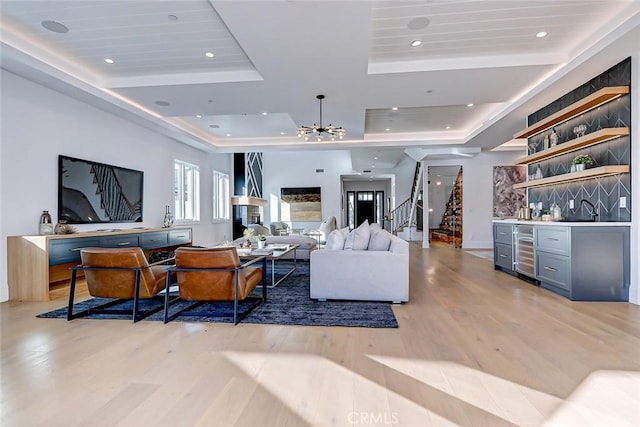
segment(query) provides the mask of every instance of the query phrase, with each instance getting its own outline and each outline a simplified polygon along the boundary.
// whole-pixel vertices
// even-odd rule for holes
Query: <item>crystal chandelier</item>
[[[326,97],[322,94],[315,96],[320,102],[320,115],[319,126],[314,123],[313,126],[310,127],[302,125],[298,130],[298,137],[304,137],[305,141],[309,141],[309,135],[313,134],[318,142],[322,141],[322,134],[325,133],[329,135],[331,141],[335,141],[336,138],[342,140],[344,136],[346,131],[341,127],[334,127],[331,123],[327,127],[323,127],[322,114],[322,100]]]

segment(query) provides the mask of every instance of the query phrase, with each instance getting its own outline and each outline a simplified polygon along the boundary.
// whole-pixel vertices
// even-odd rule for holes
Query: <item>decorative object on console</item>
[[[261,234],[257,236],[257,244],[259,249],[264,248],[266,243],[267,238],[265,235]]]
[[[302,188],[281,188],[282,216],[282,221],[322,221],[321,198],[321,187],[304,187]]]
[[[320,103],[320,117],[319,126],[315,123],[310,127],[302,125],[298,130],[298,137],[304,136],[305,141],[309,141],[309,134],[314,134],[318,142],[322,142],[322,133],[327,133],[332,141],[335,141],[337,136],[341,141],[344,136],[346,131],[341,127],[334,127],[331,123],[327,127],[323,127],[322,110],[322,101],[325,97],[324,95],[320,94],[316,96]]]
[[[52,222],[51,217],[48,210],[44,210],[40,216],[39,227],[39,235],[49,235],[54,233],[54,228]]]
[[[172,213],[170,209],[170,205],[166,205],[165,209],[165,213],[163,221],[163,226],[164,228],[168,228],[172,226],[174,221],[174,218]]]
[[[62,221],[58,222],[55,227],[54,229],[54,233],[58,235],[71,234],[77,233],[77,229],[71,225],[67,224],[66,222],[62,220]]]

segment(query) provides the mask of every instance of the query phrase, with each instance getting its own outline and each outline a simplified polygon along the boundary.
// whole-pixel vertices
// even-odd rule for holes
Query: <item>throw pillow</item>
[[[373,223],[369,225],[371,232],[373,232],[373,230],[380,230],[381,228],[380,224],[376,223]]]
[[[335,251],[339,250],[343,250],[345,242],[345,237],[341,230],[333,230],[328,236],[326,241],[325,248],[327,250]]]
[[[369,243],[370,233],[368,220],[365,220],[360,226],[355,229],[351,231],[347,237],[344,248],[346,250],[366,250]]]
[[[369,242],[368,250],[375,251],[388,251],[390,247],[391,243],[391,234],[386,231],[381,229],[376,230],[372,231],[371,236]]]

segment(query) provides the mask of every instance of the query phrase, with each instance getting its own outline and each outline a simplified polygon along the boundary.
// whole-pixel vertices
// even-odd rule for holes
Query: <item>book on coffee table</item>
[[[262,248],[258,249],[255,249],[251,251],[251,255],[271,255],[274,251],[273,249],[269,248]]]
[[[289,245],[285,244],[271,244],[266,246],[266,248],[271,250],[274,251],[283,251],[288,249],[289,247]]]

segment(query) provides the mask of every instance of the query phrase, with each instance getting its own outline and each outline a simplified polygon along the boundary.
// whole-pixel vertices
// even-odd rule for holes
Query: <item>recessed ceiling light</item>
[[[424,17],[417,17],[411,20],[410,20],[408,24],[408,28],[412,30],[420,30],[426,28],[429,24],[430,22],[428,18]]]
[[[385,131],[390,131],[391,129],[390,128],[386,128]]]
[[[398,107],[392,107],[393,112],[394,111],[397,111],[398,109]]]
[[[374,157],[374,160],[377,160],[378,158],[379,157]]]
[[[46,29],[53,32],[60,33],[66,33],[70,30],[66,26],[58,22],[49,20],[41,21],[41,25]]]
[[[421,45],[422,43],[422,41],[418,39],[417,39],[410,41],[410,46],[413,47],[417,47]]]
[[[441,185],[441,181],[437,181],[436,184],[437,185]]]
[[[202,115],[198,115],[200,114],[196,115],[197,118],[202,118]]]
[[[266,112],[262,112],[261,115],[265,116],[269,113]]]
[[[206,51],[205,56],[209,58],[213,58],[215,56],[214,53],[210,52],[207,52]]]
[[[536,35],[537,38],[543,38],[547,36],[547,32],[543,31],[539,32]]]
[[[113,59],[109,58],[105,58],[104,61],[105,62],[109,64],[114,64],[115,61]]]
[[[473,103],[469,103],[468,105],[467,103],[467,107],[472,107],[475,105]]]
[[[232,135],[229,133],[227,133],[226,136],[229,137]]]
[[[280,132],[280,135],[285,135],[285,132]]]
[[[159,106],[169,106],[170,104],[169,102],[165,101],[157,100],[159,101],[155,101],[154,103]]]
[[[169,20],[172,21],[176,21],[178,20],[178,16],[177,16],[173,14],[169,14],[168,17]]]
[[[452,127],[450,126],[446,126],[446,129],[450,129]]]

